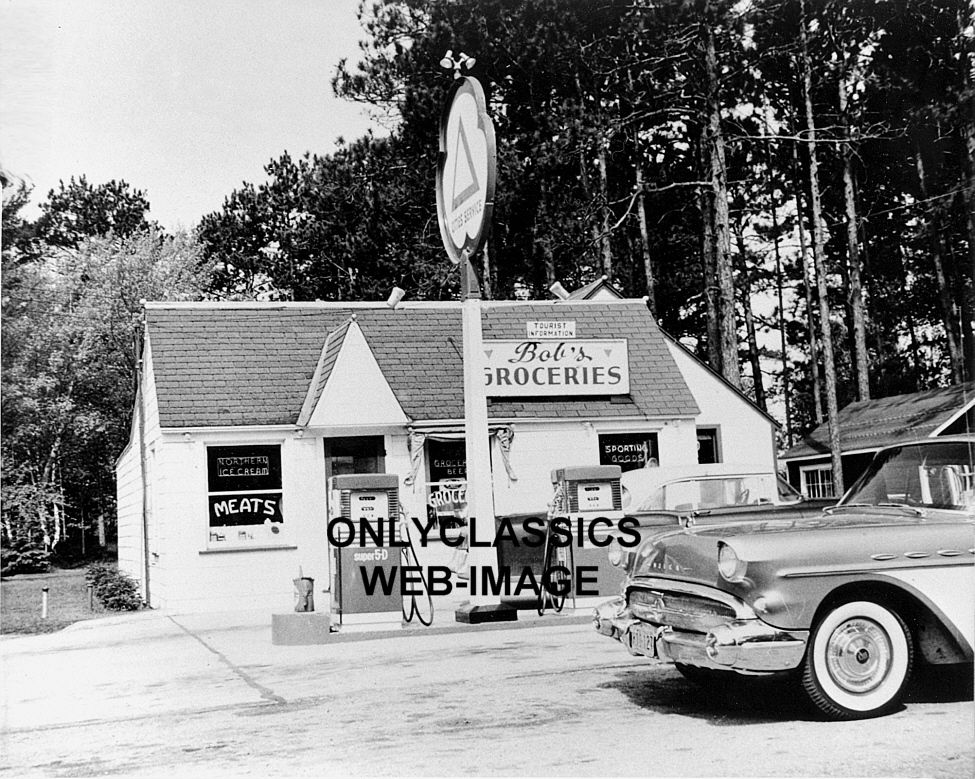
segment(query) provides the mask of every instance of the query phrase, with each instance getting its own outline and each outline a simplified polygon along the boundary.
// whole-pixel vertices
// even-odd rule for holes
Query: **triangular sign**
[[[452,184],[453,197],[451,210],[457,209],[461,205],[472,195],[478,191],[479,187],[474,165],[464,127],[464,123],[461,119],[458,123],[457,141],[454,152],[454,176]],[[461,155],[461,146],[464,151]]]

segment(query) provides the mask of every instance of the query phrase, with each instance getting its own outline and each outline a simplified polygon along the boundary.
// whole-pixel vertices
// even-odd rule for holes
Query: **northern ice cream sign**
[[[483,346],[486,395],[493,397],[523,396],[616,395],[629,393],[627,340],[574,340],[568,341],[512,340],[485,341]]]

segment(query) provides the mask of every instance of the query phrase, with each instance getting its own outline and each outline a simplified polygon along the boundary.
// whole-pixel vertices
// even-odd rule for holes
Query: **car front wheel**
[[[803,686],[810,700],[820,712],[832,719],[859,719],[881,715],[891,710],[898,704],[908,680],[913,662],[913,646],[909,631],[903,619],[895,612],[873,601],[850,601],[834,608],[823,617],[814,628],[806,655],[802,679]]]

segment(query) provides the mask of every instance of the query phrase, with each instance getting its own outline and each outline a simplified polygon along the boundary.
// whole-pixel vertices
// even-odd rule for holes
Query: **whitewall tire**
[[[802,678],[803,686],[812,703],[826,716],[835,719],[858,719],[884,714],[898,705],[909,677],[913,661],[913,641],[904,620],[895,612],[874,601],[849,601],[835,607],[820,620],[813,631],[807,651]]]

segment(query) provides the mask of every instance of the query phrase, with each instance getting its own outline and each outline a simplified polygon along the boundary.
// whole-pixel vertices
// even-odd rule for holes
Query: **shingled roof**
[[[838,413],[841,452],[870,451],[902,442],[929,437],[960,413],[975,397],[975,381],[943,388],[850,403]],[[828,425],[824,423],[816,428],[804,441],[786,452],[781,459],[788,460],[829,454],[828,437]]]
[[[295,424],[330,332],[338,330],[353,314],[404,412],[414,421],[459,420],[464,417],[461,310],[459,304],[402,304],[394,310],[382,304],[204,304],[148,303],[145,309],[162,428]],[[488,409],[491,418],[694,417],[699,410],[665,343],[664,338],[642,299],[605,302],[483,303],[483,330],[485,340],[525,338],[525,321],[550,319],[575,320],[578,338],[624,338],[628,340],[631,392],[629,396],[570,398],[494,398]]]
[[[600,292],[606,292],[622,300],[623,296],[619,290],[609,281],[607,275],[603,276],[572,292],[565,299],[566,301],[585,300],[593,299],[596,294]]]

